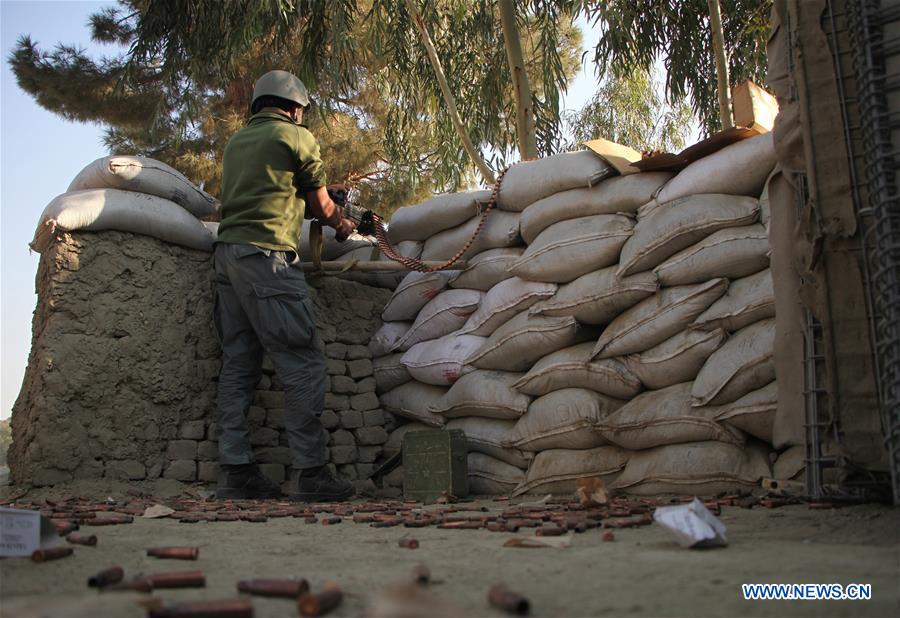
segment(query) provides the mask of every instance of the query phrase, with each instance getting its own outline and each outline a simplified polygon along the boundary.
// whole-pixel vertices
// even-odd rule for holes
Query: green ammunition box
[[[468,495],[467,474],[467,447],[464,431],[456,429],[447,431],[442,430],[409,432],[403,437],[402,448],[404,498],[424,502],[434,502],[444,493],[460,498]]]

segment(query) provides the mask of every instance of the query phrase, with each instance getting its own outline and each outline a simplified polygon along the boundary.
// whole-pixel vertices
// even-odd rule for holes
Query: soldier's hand
[[[355,223],[351,220],[343,217],[336,228],[335,239],[339,242],[344,242],[355,231],[356,227]]]

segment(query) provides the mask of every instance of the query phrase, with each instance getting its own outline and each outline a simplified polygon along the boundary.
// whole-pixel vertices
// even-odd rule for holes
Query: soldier
[[[245,418],[260,378],[264,351],[269,356],[285,388],[285,422],[294,470],[299,470],[297,485],[290,488],[287,496],[298,501],[334,501],[350,499],[355,493],[350,481],[333,475],[326,465],[328,435],[319,420],[324,404],[326,373],[321,340],[317,336],[309,290],[299,265],[301,225],[305,217],[315,217],[336,230],[336,238],[346,238],[355,228],[328,196],[324,169],[316,139],[300,122],[310,99],[303,83],[290,72],[277,70],[266,73],[255,83],[249,122],[229,140],[224,153],[222,181],[222,216],[215,251],[215,324],[222,346],[222,362],[217,395],[220,474],[216,497],[236,499],[275,498],[281,495],[280,488],[262,475],[254,460]]]

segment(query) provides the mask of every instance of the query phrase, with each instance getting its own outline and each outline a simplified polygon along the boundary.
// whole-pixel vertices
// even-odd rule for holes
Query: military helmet
[[[259,98],[263,96],[274,96],[294,102],[301,106],[306,107],[310,102],[307,89],[301,80],[290,72],[279,70],[272,70],[261,76],[255,83],[251,105]]]

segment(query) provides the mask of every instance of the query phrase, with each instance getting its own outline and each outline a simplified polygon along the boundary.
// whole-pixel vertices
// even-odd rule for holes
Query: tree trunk
[[[514,0],[499,0],[499,6],[507,56],[513,83],[517,109],[516,118],[516,128],[520,154],[523,159],[533,159],[538,157],[532,94],[525,66],[521,43],[517,26]]]
[[[731,108],[729,82],[728,65],[725,52],[724,37],[721,16],[721,9],[719,0],[707,0],[710,14],[710,23],[717,75],[718,97],[722,129],[732,128],[733,124]]]
[[[454,97],[450,90],[433,42],[415,5],[415,0],[407,0],[406,2],[411,18],[419,33],[438,82],[453,125],[467,153],[487,183],[494,184],[496,181],[492,171],[473,144],[459,116]]]

